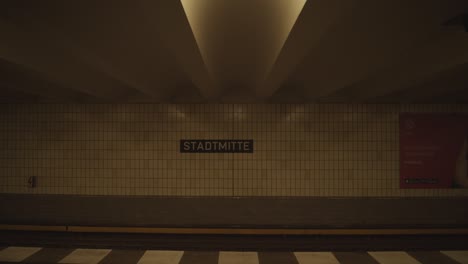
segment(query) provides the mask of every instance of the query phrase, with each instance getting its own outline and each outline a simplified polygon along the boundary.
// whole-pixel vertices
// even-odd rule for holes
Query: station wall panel
[[[468,105],[402,105],[380,104],[111,104],[88,104],[84,105],[62,104],[2,104],[0,108],[0,194],[39,194],[188,197],[198,196],[219,197],[463,197],[468,196],[468,189],[399,189],[399,113],[404,112],[468,113]],[[179,153],[180,139],[254,139],[254,153]],[[37,187],[28,188],[28,178],[37,176]]]

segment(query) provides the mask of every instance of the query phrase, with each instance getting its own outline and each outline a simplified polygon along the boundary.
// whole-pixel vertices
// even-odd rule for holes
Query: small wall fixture
[[[31,188],[35,188],[37,185],[37,176],[30,176],[28,179],[28,187]]]

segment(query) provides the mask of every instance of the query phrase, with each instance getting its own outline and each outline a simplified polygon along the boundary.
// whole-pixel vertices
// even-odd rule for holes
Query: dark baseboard
[[[87,233],[38,232],[0,231],[0,246],[30,246],[72,248],[101,248],[124,249],[151,249],[174,250],[237,250],[268,251],[372,251],[395,250],[468,250],[467,240],[468,236],[464,235],[457,235],[391,236],[264,236],[214,235],[172,235],[138,234]]]

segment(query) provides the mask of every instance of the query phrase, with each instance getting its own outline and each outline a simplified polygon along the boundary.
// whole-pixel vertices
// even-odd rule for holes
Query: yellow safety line
[[[232,235],[427,235],[458,234],[468,234],[468,229],[255,229],[233,228],[161,228],[117,227],[97,227],[75,226],[71,226],[67,229],[71,232],[92,232],[115,233],[149,233],[172,234],[209,234]]]

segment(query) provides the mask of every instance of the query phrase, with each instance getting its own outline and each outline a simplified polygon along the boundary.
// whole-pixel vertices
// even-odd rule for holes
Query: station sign
[[[242,140],[244,139],[236,140],[202,140],[184,139],[180,141],[180,152],[183,153],[254,153],[254,140]]]

